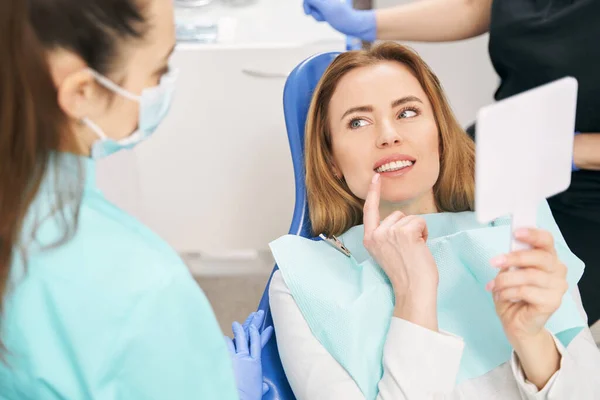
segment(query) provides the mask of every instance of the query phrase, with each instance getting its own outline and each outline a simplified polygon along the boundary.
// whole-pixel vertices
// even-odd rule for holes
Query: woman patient
[[[474,145],[455,120],[438,80],[419,56],[404,46],[388,42],[369,51],[351,52],[338,56],[322,77],[313,97],[306,126],[306,180],[312,232],[325,240],[311,240],[287,235],[270,244],[280,269],[274,274],[270,288],[270,301],[281,360],[297,399],[333,399],[586,399],[600,399],[600,356],[589,331],[577,287],[584,266],[568,249],[545,202],[539,206],[538,227],[515,232],[517,239],[532,249],[509,252],[510,221],[505,217],[488,224],[479,224],[474,217]]]

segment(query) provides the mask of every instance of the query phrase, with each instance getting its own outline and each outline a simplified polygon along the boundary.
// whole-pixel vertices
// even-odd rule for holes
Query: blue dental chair
[[[294,169],[295,183],[295,206],[289,234],[311,237],[311,232],[306,194],[304,168],[304,135],[306,118],[314,90],[324,72],[339,52],[331,52],[312,56],[301,63],[292,71],[286,82],[283,99],[285,120]],[[264,379],[271,389],[262,398],[268,400],[294,400],[295,398],[287,380],[280,360],[275,337],[277,332],[264,348],[262,354],[262,362]],[[273,325],[269,302],[269,290],[271,279],[269,279],[258,308],[265,312],[265,321],[263,327]],[[273,273],[278,269],[276,264]]]

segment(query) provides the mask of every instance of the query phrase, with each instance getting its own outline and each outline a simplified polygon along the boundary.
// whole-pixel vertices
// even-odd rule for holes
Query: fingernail
[[[507,258],[506,260],[506,256],[502,255],[495,257],[490,260],[491,265],[495,266],[496,267],[500,267],[506,264]]]
[[[372,183],[377,183],[379,179],[380,176],[379,173],[377,173],[373,176],[372,181]]]
[[[488,282],[485,288],[486,291],[492,291],[494,289],[495,285],[495,281],[493,279],[492,281]]]
[[[514,232],[514,236],[518,239],[524,239],[528,237],[529,235],[529,230],[525,228],[520,228]]]

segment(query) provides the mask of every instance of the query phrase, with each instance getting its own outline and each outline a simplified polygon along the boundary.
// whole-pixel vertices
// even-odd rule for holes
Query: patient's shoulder
[[[274,272],[269,285],[269,295],[271,296],[276,293],[292,294],[291,293],[286,283],[280,269]]]

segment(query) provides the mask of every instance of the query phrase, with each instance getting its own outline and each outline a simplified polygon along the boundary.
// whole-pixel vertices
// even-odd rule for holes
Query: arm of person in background
[[[600,134],[590,133],[582,133],[576,135],[574,141],[574,159],[573,161],[576,169],[600,171]]]
[[[383,364],[383,375],[378,384],[379,393],[376,400],[438,400],[456,398],[449,394],[453,390],[464,346],[462,340],[458,337],[434,331],[393,316],[384,347]],[[350,375],[315,337],[297,305],[279,270],[273,276],[269,291],[272,316],[277,329],[277,342],[280,356],[287,377],[295,396],[299,400],[327,399],[361,400],[365,398],[359,387]]]
[[[258,332],[264,320],[264,311],[260,310],[256,312],[251,313],[243,325],[241,325],[237,322],[232,323],[232,328],[234,335],[234,340],[226,336],[225,339],[232,359],[240,400],[259,400],[269,391],[269,386],[263,381],[261,351],[272,336],[273,330],[272,326],[265,328],[262,333]]]
[[[304,9],[306,14],[312,16],[318,21],[326,21],[335,29],[347,35],[357,37],[365,41],[388,40],[439,42],[463,40],[481,35],[489,30],[492,0],[439,0],[417,1],[407,4],[383,9],[371,10],[355,10],[344,0],[304,0]]]

